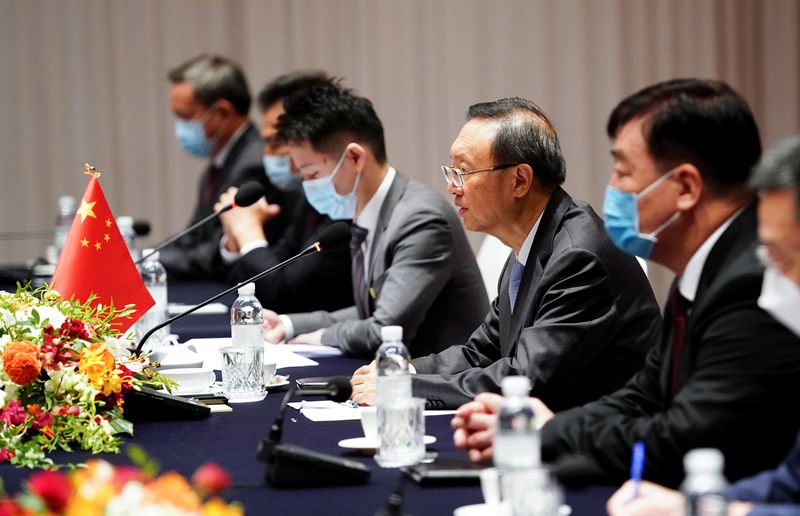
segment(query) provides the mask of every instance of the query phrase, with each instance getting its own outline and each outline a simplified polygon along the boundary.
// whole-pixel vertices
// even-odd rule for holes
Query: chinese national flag
[[[153,305],[154,301],[142,280],[117,226],[97,178],[93,175],[89,181],[58,262],[51,286],[66,299],[73,297],[84,303],[93,292],[96,296],[92,306],[100,304],[105,308],[112,304],[118,310],[129,304],[135,304],[135,311],[131,318],[118,318],[113,322],[115,329],[124,332]]]

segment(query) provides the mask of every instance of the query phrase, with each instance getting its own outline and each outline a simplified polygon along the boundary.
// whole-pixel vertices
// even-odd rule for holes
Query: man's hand
[[[229,244],[229,250],[239,249],[251,242],[266,239],[262,226],[280,213],[280,206],[276,204],[268,204],[265,198],[261,198],[255,203],[247,207],[237,207],[220,215],[220,219],[224,233],[228,236]],[[219,201],[214,206],[215,212],[232,203],[238,190],[236,187],[231,187],[221,195]]]
[[[264,332],[263,337],[265,341],[275,344],[281,342],[285,337],[285,329],[277,313],[273,311],[264,309],[263,312],[263,318]]]
[[[497,421],[497,415],[502,404],[502,396],[490,393],[481,393],[474,400],[465,404],[458,408],[456,414],[451,423],[455,430],[453,438],[456,447],[468,449],[470,458],[474,462],[492,458],[492,443]]]
[[[554,412],[547,407],[540,399],[536,398],[530,398],[531,405],[535,416],[537,427],[540,428],[555,416]]]
[[[362,366],[354,372],[350,382],[353,389],[351,396],[352,400],[361,405],[374,405],[376,401],[376,376],[377,378],[376,362],[374,361],[368,365]]]
[[[685,512],[685,499],[681,493],[647,481],[641,481],[638,490],[638,496],[634,498],[635,483],[629,480],[614,493],[607,503],[606,508],[610,516],[683,516]]]
[[[322,336],[325,332],[326,328],[321,328],[313,332],[302,334],[295,337],[287,342],[289,344],[299,344],[322,345],[321,340]]]

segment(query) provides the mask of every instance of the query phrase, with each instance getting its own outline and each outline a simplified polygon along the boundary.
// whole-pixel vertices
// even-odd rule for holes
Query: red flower
[[[192,476],[192,483],[200,490],[211,494],[215,494],[227,488],[231,483],[229,475],[218,465],[214,463],[206,463],[197,469]]]
[[[27,482],[29,491],[37,495],[42,498],[48,509],[54,512],[59,513],[66,507],[71,490],[70,484],[66,476],[61,473],[53,471],[44,471],[32,475]]]
[[[133,466],[120,466],[115,468],[114,473],[113,482],[117,489],[117,490],[121,490],[124,485],[132,481],[142,481],[143,477],[142,472],[137,468]]]
[[[54,418],[52,414],[47,412],[42,412],[41,414],[37,415],[34,419],[32,426],[36,429],[40,429],[44,427],[48,427],[52,425],[54,421]]]
[[[15,451],[5,448],[0,448],[0,462],[4,462],[9,461],[13,459],[15,455]]]
[[[8,499],[0,499],[0,516],[18,516],[27,514],[27,512],[22,509],[14,499],[6,498]]]
[[[15,426],[24,423],[27,417],[25,411],[22,407],[21,401],[14,400],[9,402],[4,410],[2,410],[2,414],[0,414],[0,418],[5,422],[6,426]]]

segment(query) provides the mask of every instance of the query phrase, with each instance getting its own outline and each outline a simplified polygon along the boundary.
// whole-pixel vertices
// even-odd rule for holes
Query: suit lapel
[[[370,253],[370,262],[368,265],[368,270],[367,283],[368,289],[372,289],[375,278],[379,278],[384,272],[383,264],[387,242],[386,230],[391,220],[392,215],[395,208],[404,195],[409,180],[396,171],[395,177],[388,191],[380,210]],[[373,298],[370,294],[369,300],[371,306],[373,302]]]

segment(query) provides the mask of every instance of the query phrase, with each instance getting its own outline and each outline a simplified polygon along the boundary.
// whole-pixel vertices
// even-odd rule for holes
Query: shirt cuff
[[[239,254],[243,256],[247,254],[253,250],[259,248],[265,248],[269,245],[266,240],[255,240],[248,243],[241,247]]]
[[[290,318],[286,315],[279,315],[279,319],[283,325],[285,334],[284,340],[287,341],[295,336],[293,324]]]
[[[220,255],[224,263],[228,264],[232,263],[238,259],[242,254],[238,252],[234,252],[227,250],[225,246],[228,240],[228,235],[223,235],[220,240],[219,249]]]

